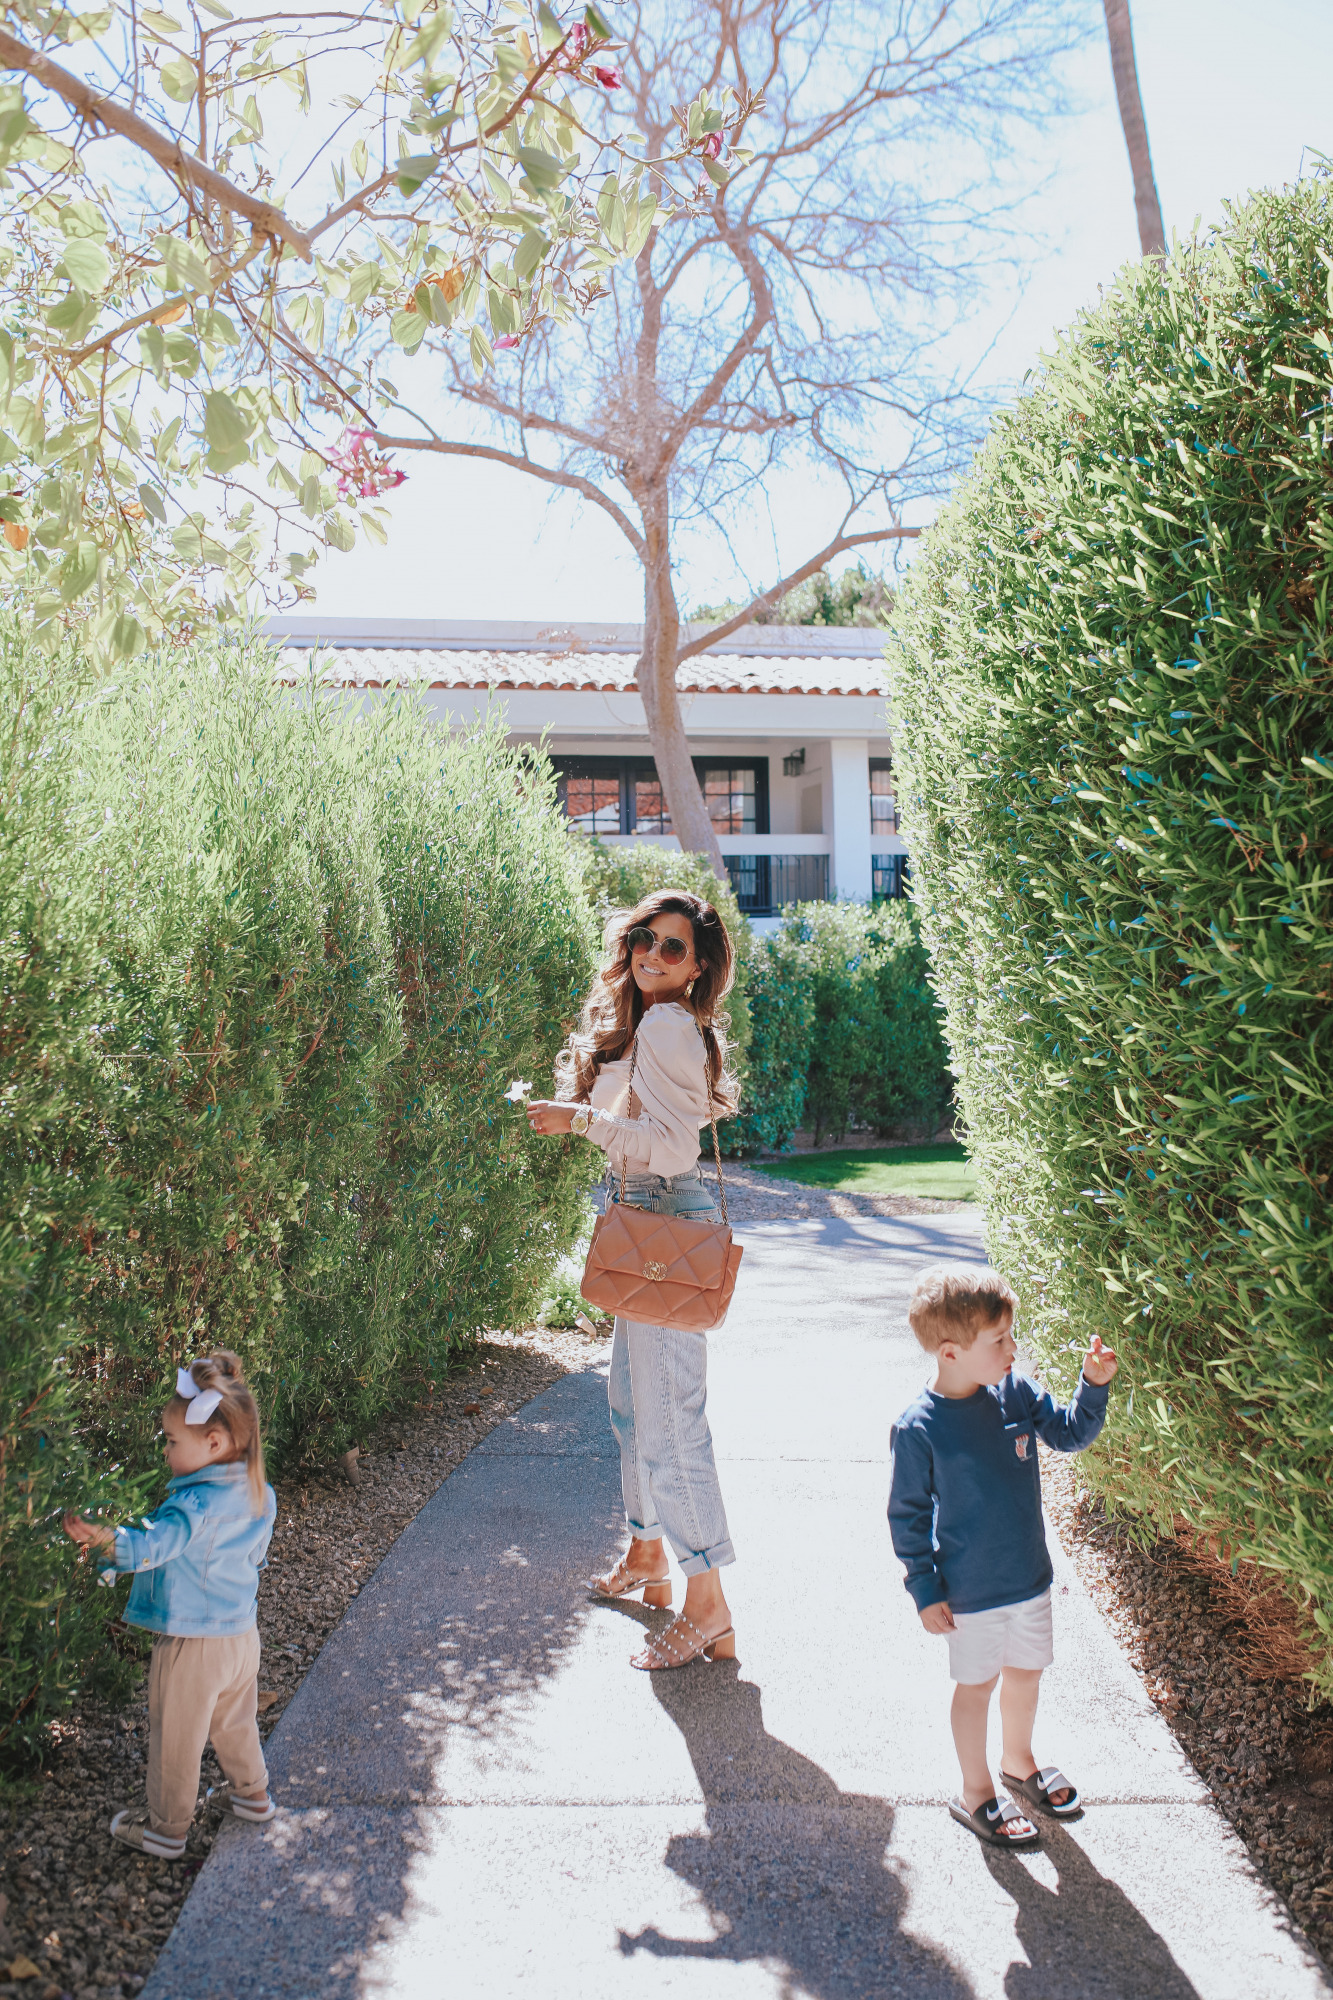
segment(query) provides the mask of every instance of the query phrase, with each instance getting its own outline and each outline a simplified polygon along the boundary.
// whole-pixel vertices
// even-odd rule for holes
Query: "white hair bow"
[[[205,1423],[222,1402],[222,1391],[216,1388],[200,1389],[188,1368],[180,1367],[177,1372],[177,1394],[189,1405],[184,1419],[187,1425],[196,1426]]]

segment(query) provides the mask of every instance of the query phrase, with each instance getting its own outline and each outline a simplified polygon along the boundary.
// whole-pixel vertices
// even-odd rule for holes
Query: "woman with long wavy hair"
[[[607,1200],[627,1203],[662,1213],[717,1220],[715,1197],[700,1168],[700,1127],[735,1110],[735,1086],[726,1069],[725,1019],[717,1010],[732,985],[735,954],[718,911],[691,892],[663,889],[611,922],[607,956],[585,1004],[579,1029],[557,1063],[558,1099],[528,1103],[531,1129],[542,1134],[582,1133],[608,1155]],[[734,1560],[706,1414],[706,1337],[703,1333],[616,1319],[610,1370],[610,1417],[619,1446],[630,1547],[612,1572],[593,1581],[598,1594],[615,1599],[643,1588],[644,1603],[667,1608],[672,1595],[663,1538],[669,1541],[687,1581],[683,1612],[631,1662],[648,1670],[682,1666],[695,1657],[735,1657],[735,1639],[719,1571]]]

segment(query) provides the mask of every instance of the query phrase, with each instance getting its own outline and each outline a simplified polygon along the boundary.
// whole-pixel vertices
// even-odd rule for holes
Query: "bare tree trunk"
[[[1166,248],[1162,216],[1152,168],[1149,145],[1137,73],[1128,0],[1103,0],[1118,106],[1132,172],[1138,227],[1142,256],[1164,255]]]
[[[655,764],[670,810],[672,825],[682,848],[707,856],[720,882],[728,878],[714,826],[707,812],[690,753],[680,709],[676,678],[680,618],[671,578],[667,503],[661,498],[644,510],[647,548],[645,559],[645,634],[635,677],[643,699]]]

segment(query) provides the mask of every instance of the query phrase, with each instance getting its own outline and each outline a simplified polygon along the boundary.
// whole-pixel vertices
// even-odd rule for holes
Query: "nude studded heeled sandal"
[[[734,1628],[729,1626],[724,1632],[709,1637],[682,1612],[665,1631],[651,1639],[642,1652],[632,1658],[631,1665],[642,1670],[652,1671],[679,1668],[700,1657],[710,1661],[717,1659],[734,1659],[736,1655]]]
[[[596,1594],[607,1599],[617,1599],[631,1594],[643,1586],[643,1605],[655,1608],[669,1608],[672,1601],[672,1585],[669,1578],[652,1577],[632,1571],[626,1558],[622,1558],[613,1572],[606,1576],[592,1579],[589,1588]]]

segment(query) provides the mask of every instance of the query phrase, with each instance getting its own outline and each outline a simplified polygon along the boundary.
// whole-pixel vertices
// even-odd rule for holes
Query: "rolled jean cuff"
[[[643,1524],[627,1516],[627,1523],[633,1538],[647,1542],[663,1540],[665,1532],[660,1521],[650,1524]]]
[[[688,1578],[733,1564],[736,1559],[733,1543],[727,1539],[706,1550],[677,1558],[682,1572]]]

